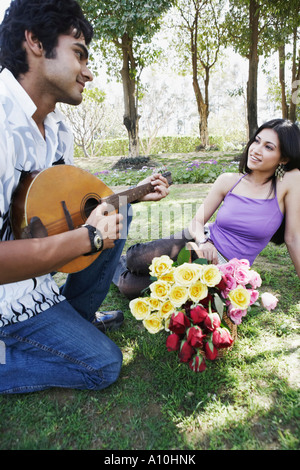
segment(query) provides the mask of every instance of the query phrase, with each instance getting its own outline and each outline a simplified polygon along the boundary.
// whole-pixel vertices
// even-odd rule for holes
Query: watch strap
[[[90,240],[91,246],[91,251],[85,254],[85,256],[87,256],[96,253],[102,249],[103,245],[103,240],[99,231],[94,227],[88,224],[85,224],[81,226],[87,228]],[[101,242],[102,242],[98,248],[95,244],[95,238],[97,235],[100,239],[101,237]]]

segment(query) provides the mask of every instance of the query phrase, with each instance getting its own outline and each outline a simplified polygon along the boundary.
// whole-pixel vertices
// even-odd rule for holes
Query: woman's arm
[[[189,226],[189,232],[196,242],[200,249],[198,255],[203,257],[214,263],[218,263],[217,252],[213,244],[208,242],[203,244],[200,242],[205,239],[204,230],[205,225],[216,211],[219,207],[227,193],[238,179],[239,175],[234,173],[224,173],[218,177],[209,192],[203,203],[199,208],[195,216],[192,220]]]
[[[300,171],[296,170],[285,175],[288,179],[287,183],[288,189],[284,200],[286,221],[285,226],[285,235],[284,233],[285,242],[299,278],[300,280]]]

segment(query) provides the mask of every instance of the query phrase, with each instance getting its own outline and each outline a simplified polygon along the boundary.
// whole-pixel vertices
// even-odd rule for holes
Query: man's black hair
[[[91,42],[93,35],[93,29],[91,25],[84,16],[80,5],[74,0],[13,0],[5,13],[3,21],[0,27],[0,72],[5,68],[11,71],[16,78],[28,71],[28,66],[26,54],[23,45],[26,30],[32,32],[42,44],[47,58],[54,57],[55,49],[58,43],[58,36],[64,34],[68,35],[74,30],[76,30],[76,39],[83,35],[87,45]]]

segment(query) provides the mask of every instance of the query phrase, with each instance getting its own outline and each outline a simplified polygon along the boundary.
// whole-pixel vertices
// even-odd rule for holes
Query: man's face
[[[58,39],[58,44],[51,59],[44,58],[44,62],[42,78],[44,88],[43,92],[54,98],[54,102],[61,102],[73,105],[77,105],[81,103],[82,99],[82,94],[86,81],[93,81],[93,76],[87,65],[88,63],[88,52],[86,47],[85,40],[83,36],[76,38],[72,35],[61,35]]]

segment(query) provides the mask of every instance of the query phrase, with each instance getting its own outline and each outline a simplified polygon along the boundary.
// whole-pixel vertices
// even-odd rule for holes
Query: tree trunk
[[[250,32],[249,63],[249,71],[247,87],[247,112],[249,137],[252,137],[256,130],[258,126],[257,119],[257,86],[258,64],[259,60],[258,53],[258,36],[259,14],[259,4],[254,0],[250,0],[250,10],[249,8],[250,16],[250,22],[249,26]]]
[[[285,74],[285,45],[283,44],[279,47],[278,51],[279,55],[279,80],[281,88],[281,98],[282,114],[282,118],[287,120],[288,116],[288,107],[286,99],[286,95]]]
[[[194,30],[196,30],[195,34],[191,33],[191,47],[192,63],[193,83],[193,87],[197,104],[198,111],[199,117],[199,132],[201,144],[205,147],[207,147],[209,143],[208,128],[208,104],[203,98],[198,79],[197,53],[197,24]],[[208,79],[205,82],[205,94],[208,100]]]
[[[295,27],[293,37],[293,54],[292,77],[292,82],[291,99],[289,109],[289,119],[294,123],[297,119],[297,104],[299,104],[298,92],[299,88],[300,80],[300,53],[297,61],[297,27]],[[294,88],[297,91],[293,91]]]
[[[129,146],[128,155],[131,157],[135,157],[139,156],[139,117],[137,111],[136,82],[135,83],[136,69],[136,65],[132,49],[132,41],[126,33],[122,38],[123,66],[121,72],[124,96],[124,117],[123,122],[128,132]]]

